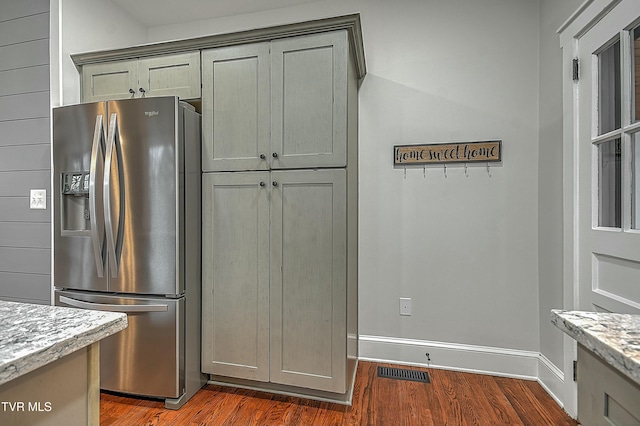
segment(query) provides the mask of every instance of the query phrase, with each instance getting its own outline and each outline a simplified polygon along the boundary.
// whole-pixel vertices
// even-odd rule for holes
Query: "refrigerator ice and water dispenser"
[[[61,232],[70,231],[85,231],[90,230],[89,197],[89,171],[62,173],[61,178],[61,201],[60,205],[61,211],[62,227]]]

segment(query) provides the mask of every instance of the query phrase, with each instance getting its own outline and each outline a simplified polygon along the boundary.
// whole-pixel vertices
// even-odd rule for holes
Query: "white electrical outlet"
[[[30,209],[46,209],[46,189],[30,189]]]
[[[400,298],[399,301],[399,311],[400,315],[405,316],[410,316],[411,314],[411,298]]]

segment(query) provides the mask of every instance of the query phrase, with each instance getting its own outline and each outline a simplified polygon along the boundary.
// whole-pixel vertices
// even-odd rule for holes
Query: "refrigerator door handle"
[[[85,309],[113,312],[132,313],[157,312],[164,312],[168,311],[168,304],[131,305],[105,304],[82,301],[64,296],[60,296],[59,301],[70,306]]]
[[[120,236],[124,218],[123,216],[124,212],[123,206],[124,198],[124,191],[121,166],[118,155],[120,150],[119,140],[118,117],[116,113],[111,114],[108,135],[109,135],[106,153],[104,179],[104,189],[105,223],[108,255],[113,278],[118,277],[120,260],[119,256],[121,248]],[[111,174],[114,157],[117,167],[116,175],[118,180],[119,208],[118,225],[118,229],[114,229],[112,214],[111,195],[112,191],[111,184]]]
[[[98,156],[104,157],[103,149],[104,141],[103,116],[97,114],[92,146],[90,167],[89,184],[89,210],[91,231],[90,231],[96,268],[98,277],[104,277],[104,255],[103,251],[104,241],[104,229],[101,237],[98,228],[98,222],[96,204],[96,177],[98,162]]]

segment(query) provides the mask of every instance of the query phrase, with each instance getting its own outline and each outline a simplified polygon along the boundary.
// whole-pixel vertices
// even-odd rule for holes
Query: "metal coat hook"
[[[444,167],[443,171],[444,169],[444,175],[446,179],[447,176],[447,168],[445,163],[443,166]]]
[[[407,170],[406,166],[404,166],[404,178],[406,181],[406,174]]]
[[[467,163],[464,163],[464,166],[465,176],[468,177],[468,168]]]
[[[426,178],[426,165],[423,165],[423,178]]]
[[[490,165],[488,161],[487,163],[487,172],[489,177],[491,177]]]

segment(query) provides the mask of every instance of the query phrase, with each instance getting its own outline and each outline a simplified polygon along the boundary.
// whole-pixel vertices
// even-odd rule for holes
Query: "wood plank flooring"
[[[137,399],[109,393],[101,393],[100,425],[176,425],[345,425],[415,426],[468,425],[578,425],[552,399],[537,382],[442,370],[411,367],[406,368],[428,371],[431,380],[430,384],[377,377],[377,365],[393,366],[361,361],[358,367],[352,407],[214,385],[206,385],[179,410],[165,410],[161,401]]]

